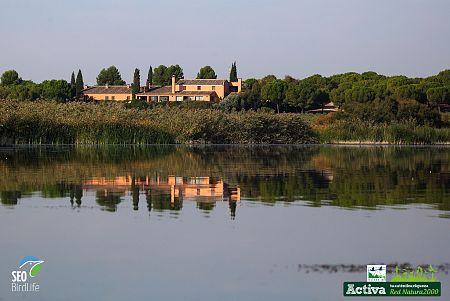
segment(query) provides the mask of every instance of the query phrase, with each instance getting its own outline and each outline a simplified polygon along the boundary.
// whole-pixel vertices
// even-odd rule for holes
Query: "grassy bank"
[[[0,144],[140,144],[189,143],[193,142],[206,143],[311,143],[318,142],[314,134],[306,123],[296,114],[276,114],[248,112],[225,113],[217,110],[209,109],[159,108],[148,110],[127,109],[120,103],[91,104],[87,103],[62,103],[42,101],[36,102],[0,101]]]
[[[329,143],[344,144],[353,143],[372,144],[376,143],[385,144],[450,144],[450,128],[436,128],[425,125],[418,125],[413,122],[396,123],[386,124],[375,124],[354,120],[350,121],[346,120],[341,121],[337,121],[325,126],[314,127],[314,131],[318,133],[319,138],[322,143]]]
[[[153,143],[170,143],[175,141],[172,134],[165,131],[143,116],[138,111],[125,109],[117,105],[92,105],[81,103],[70,103],[64,104],[53,102],[30,102],[0,101],[0,144],[113,144],[128,143],[132,144]]]
[[[234,112],[230,113],[208,108],[170,107],[159,106],[151,109],[126,108],[122,103],[105,103],[99,104],[72,102],[62,103],[43,101],[33,102],[29,101],[0,101],[0,145],[11,144],[154,144],[187,143],[269,144],[340,143],[426,144],[450,144],[450,128],[446,127],[439,128],[423,125],[419,125],[414,122],[372,123],[349,119],[337,120],[331,115],[313,116],[287,113],[277,114],[249,111]]]

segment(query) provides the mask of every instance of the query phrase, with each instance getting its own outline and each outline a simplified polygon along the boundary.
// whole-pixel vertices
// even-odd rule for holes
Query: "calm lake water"
[[[443,296],[438,300],[449,300],[450,288],[448,271],[450,259],[450,148],[290,146],[149,146],[145,147],[34,147],[0,148],[0,300],[319,300],[344,300],[342,286],[344,281],[365,281],[365,271],[346,265],[364,266],[371,263],[406,263],[412,265],[431,264],[441,268],[436,277],[442,282]],[[17,270],[20,260],[29,254],[44,261],[41,272],[36,278],[41,292],[11,292],[11,271]]]

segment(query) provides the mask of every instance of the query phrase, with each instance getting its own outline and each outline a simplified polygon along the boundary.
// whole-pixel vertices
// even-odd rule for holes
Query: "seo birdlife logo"
[[[45,261],[40,260],[34,256],[26,256],[21,260],[19,264],[18,269],[11,272],[12,277],[11,288],[11,292],[38,292],[40,288],[38,283],[33,279],[40,274],[43,262]]]

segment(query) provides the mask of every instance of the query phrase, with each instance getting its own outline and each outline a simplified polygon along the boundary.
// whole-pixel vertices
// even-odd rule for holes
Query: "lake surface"
[[[430,264],[440,269],[436,276],[442,283],[443,296],[438,300],[448,300],[450,286],[448,273],[450,258],[450,148],[428,147],[249,146],[149,146],[145,147],[30,147],[0,148],[0,300],[310,300],[344,300],[342,286],[344,281],[365,281],[365,271],[357,268],[372,263],[423,265]],[[41,273],[35,278],[40,286],[40,292],[11,292],[11,271],[17,270],[20,260],[29,254],[43,260]]]

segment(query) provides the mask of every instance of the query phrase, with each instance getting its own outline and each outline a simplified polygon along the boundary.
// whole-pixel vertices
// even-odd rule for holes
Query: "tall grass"
[[[260,143],[296,144],[317,142],[313,132],[298,114],[275,114],[249,111],[228,113],[212,109],[194,109],[188,110],[180,108],[172,108],[168,109],[156,109],[149,112],[150,118],[172,133],[177,134],[177,141],[184,143],[193,141],[211,143],[239,143],[243,144]]]
[[[176,140],[174,136],[146,118],[140,111],[124,109],[121,104],[94,105],[82,103],[69,103],[65,104],[53,102],[28,102],[0,101],[0,144],[137,144],[160,143],[172,143]]]
[[[148,110],[127,109],[120,103],[91,104],[87,103],[76,103],[0,101],[0,144],[142,144],[187,143],[193,142],[204,143],[312,143],[317,141],[311,130],[297,114],[276,114],[249,112],[227,113],[212,109],[160,108]]]
[[[437,144],[450,143],[450,128],[436,128],[424,125],[419,125],[413,122],[409,122],[385,124],[376,124],[354,120],[339,120],[323,127],[318,127],[314,130],[319,134],[321,142],[330,143],[355,142],[364,143],[378,143],[401,144]]]

